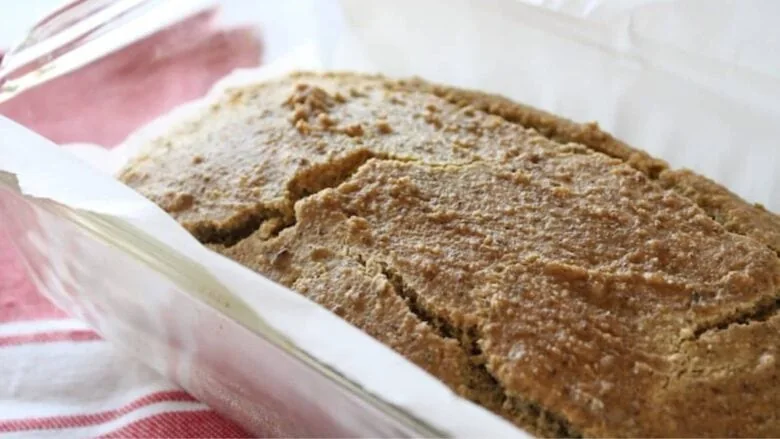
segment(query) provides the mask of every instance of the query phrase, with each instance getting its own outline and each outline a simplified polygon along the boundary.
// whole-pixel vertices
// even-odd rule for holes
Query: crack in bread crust
[[[188,227],[189,231],[203,244],[219,245],[229,247],[256,233],[262,229],[262,234],[269,238],[276,235],[283,229],[292,225],[288,215],[278,209],[270,209],[263,205],[259,205],[255,208],[247,210],[231,219],[230,224],[219,224],[212,222],[197,222]]]
[[[767,303],[760,303],[751,309],[729,316],[727,316],[719,321],[698,327],[693,333],[694,339],[700,339],[705,333],[717,331],[726,331],[734,325],[746,325],[764,322],[776,316],[780,310],[780,297],[773,299],[765,302]],[[777,294],[780,295],[780,290]]]
[[[508,395],[505,389],[500,383],[487,369],[479,343],[478,329],[474,327],[459,328],[440,316],[435,315],[426,309],[419,299],[419,294],[407,285],[400,273],[390,268],[386,264],[382,264],[382,273],[390,282],[397,294],[405,300],[411,312],[430,325],[444,338],[457,340],[468,357],[473,370],[472,373],[481,387],[487,386],[487,391],[495,395],[500,401],[500,408],[504,412],[504,416],[517,423],[534,427],[534,433],[543,437],[558,437],[579,438],[583,436],[561,416],[543,408],[540,404]]]
[[[290,206],[282,211],[272,211],[262,206],[248,211],[245,215],[232,219],[229,226],[216,227],[207,222],[203,223],[197,223],[193,228],[192,233],[204,244],[216,244],[230,247],[247,238],[262,228],[267,227],[268,231],[261,231],[265,240],[277,236],[285,229],[295,226],[297,219],[291,214],[293,210],[292,206],[298,201],[328,188],[336,187],[351,177],[359,168],[377,155],[365,149],[361,149],[326,164],[320,164],[312,166],[297,174],[287,183],[287,193],[284,204]],[[268,222],[274,220],[273,224]]]

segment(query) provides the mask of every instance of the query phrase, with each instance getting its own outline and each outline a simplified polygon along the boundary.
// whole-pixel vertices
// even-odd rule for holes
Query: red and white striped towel
[[[18,256],[12,248],[0,221],[0,436],[25,437],[243,437],[245,432],[138,362],[118,351],[81,323],[64,315],[39,294],[27,278]],[[215,30],[210,26],[213,10],[183,22],[171,29],[143,40],[78,72],[44,85],[0,106],[0,113],[18,121],[59,143],[76,141],[112,145],[150,118],[184,101],[203,95],[214,82],[234,68],[258,65],[261,46],[249,29]]]
[[[119,351],[80,322],[64,315],[39,294],[28,280],[17,256],[10,246],[4,230],[0,229],[0,436],[40,438],[49,437],[199,437],[203,438],[246,437],[246,432],[231,422],[226,420],[142,364]]]

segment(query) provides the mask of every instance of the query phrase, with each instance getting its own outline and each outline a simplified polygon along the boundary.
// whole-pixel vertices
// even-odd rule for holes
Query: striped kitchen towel
[[[81,323],[63,314],[42,297],[29,281],[16,253],[12,248],[0,218],[0,437],[176,437],[245,437],[246,433],[150,369],[118,351]],[[180,103],[202,95],[220,78],[237,67],[255,66],[259,63],[261,46],[252,29],[216,30],[210,25],[215,11],[207,11],[100,60],[79,71],[38,87],[0,106],[0,113],[25,125],[58,143],[86,142],[115,146],[132,130]]]
[[[42,297],[29,281],[17,256],[0,224],[0,436],[40,438],[51,437],[152,437],[169,438],[192,437],[207,438],[246,437],[246,433],[147,367],[117,350],[82,323],[66,316]]]

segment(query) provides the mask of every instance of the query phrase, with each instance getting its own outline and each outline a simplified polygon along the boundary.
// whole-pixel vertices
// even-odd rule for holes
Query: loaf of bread
[[[674,169],[600,131],[595,124],[580,125],[498,97],[410,80],[341,73],[300,73],[270,82],[231,90],[197,120],[174,128],[121,171],[121,180],[163,207],[204,244],[323,305],[431,373],[458,393],[539,436],[780,436],[780,377],[777,360],[780,335],[780,217],[693,173]]]

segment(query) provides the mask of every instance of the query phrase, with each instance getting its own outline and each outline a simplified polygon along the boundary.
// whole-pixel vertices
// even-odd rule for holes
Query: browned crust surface
[[[678,192],[694,201],[713,218],[732,232],[748,236],[771,247],[775,251],[780,253],[780,216],[758,205],[749,203],[715,182],[688,170],[671,170],[665,162],[626,144],[608,133],[601,131],[596,123],[579,124],[528,106],[516,103],[500,96],[429,84],[424,81],[418,80],[412,82],[415,86],[433,93],[459,105],[469,105],[527,127],[534,128],[546,137],[564,143],[575,142],[624,161],[665,186]]]
[[[182,126],[125,169],[120,178],[162,206],[211,247],[322,304],[432,373],[459,393],[540,436],[780,436],[780,396],[776,364],[780,290],[780,218],[742,200],[715,183],[687,171],[669,170],[666,164],[620,142],[592,125],[580,125],[495,96],[432,85],[420,80],[398,81],[347,74],[299,74],[274,82],[233,91],[198,122]]]

